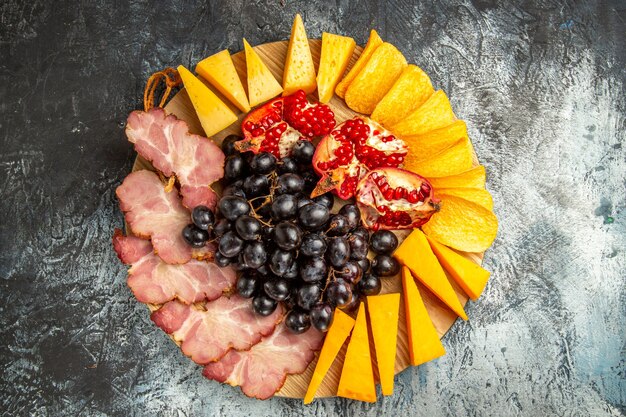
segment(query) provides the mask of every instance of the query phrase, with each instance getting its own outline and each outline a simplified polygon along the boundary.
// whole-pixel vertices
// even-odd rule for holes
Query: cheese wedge
[[[269,69],[263,62],[256,52],[244,38],[243,40],[246,59],[247,73],[248,96],[250,106],[254,107],[269,100],[279,95],[283,90],[281,86]]]
[[[400,297],[400,293],[391,293],[382,295],[370,296],[367,297],[367,305],[372,333],[375,349],[376,360],[379,373],[383,396],[393,395],[395,362],[396,356],[398,324]]]
[[[347,67],[353,54],[356,44],[353,38],[323,32],[322,37],[322,42],[320,64],[317,77],[317,83],[319,102],[326,103],[332,98],[336,86]]]
[[[423,232],[416,228],[402,243],[394,253],[394,257],[403,265],[409,268],[414,277],[418,279],[423,284],[438,298],[460,317],[467,321],[467,316],[453,288],[447,278],[445,273],[431,249]]]
[[[429,177],[428,179],[431,184],[436,190],[439,188],[455,188],[459,187],[470,188],[485,188],[486,178],[486,174],[484,166],[480,165],[459,174],[442,177]]]
[[[182,65],[181,65],[177,68],[189,97],[192,103],[206,136],[209,137],[219,132],[238,120],[234,112],[223,102],[201,81]]]
[[[332,323],[327,333],[311,380],[304,398],[304,404],[310,404],[314,398],[316,392],[334,361],[353,328],[355,323],[355,320],[339,309],[335,309]]]
[[[338,396],[368,402],[376,402],[376,391],[369,344],[369,336],[364,303],[361,302],[346,354],[337,393]]]
[[[413,159],[414,153],[410,153],[405,157],[403,169],[416,173],[427,178],[434,177],[440,177],[459,174],[472,168],[473,160],[472,147],[469,139],[466,137],[458,140],[455,144],[444,150],[434,155],[430,155],[429,159],[417,160]]]
[[[411,272],[407,267],[402,267],[402,273],[403,295],[406,318],[410,357],[412,366],[416,366],[444,355],[445,351],[438,334],[429,316]]]
[[[233,63],[232,59],[228,50],[223,50],[199,62],[196,66],[195,70],[199,75],[205,79],[230,101],[242,111],[246,113],[250,111],[250,106],[244,88]]]
[[[316,90],[316,77],[315,68],[309,45],[308,38],[300,14],[296,14],[293,24],[285,64],[283,78],[283,96],[289,95],[301,89],[309,94]]]
[[[422,69],[415,65],[408,65],[387,93],[377,105],[371,115],[371,118],[386,127],[396,124],[418,108],[435,92],[429,77]]]
[[[345,95],[345,101],[347,106],[354,111],[365,114],[371,114],[378,103],[389,90],[400,75],[407,64],[405,58],[397,48],[389,43],[385,42],[376,49],[366,64],[350,84]]]
[[[428,243],[430,244],[431,248],[443,267],[453,278],[472,300],[477,300],[483,291],[490,276],[490,272],[446,246],[439,243],[427,236]]]
[[[464,199],[480,205],[491,211],[493,210],[493,200],[491,194],[487,190],[478,188],[436,188],[436,194],[438,198],[444,199],[448,196],[452,196],[462,198]]]
[[[358,59],[354,65],[338,85],[335,89],[335,92],[339,97],[344,98],[349,85],[367,63],[374,52],[383,42],[383,41],[374,29],[372,29],[366,45]]]
[[[468,139],[467,143],[468,149],[471,154],[472,150],[469,141],[466,125],[463,120],[458,120],[447,126],[418,135],[403,136],[402,139],[409,147],[409,152],[406,157],[415,162],[423,161],[431,158],[435,155],[449,148],[462,139]]]
[[[400,137],[410,135],[414,135],[423,134],[429,131],[444,127],[454,122],[456,118],[451,107],[448,97],[442,90],[438,90],[429,97],[427,101],[416,110],[405,118],[392,126],[387,128]]]

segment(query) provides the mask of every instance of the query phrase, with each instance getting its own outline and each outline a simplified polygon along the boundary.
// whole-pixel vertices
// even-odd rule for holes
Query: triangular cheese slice
[[[274,77],[269,69],[263,62],[259,56],[245,39],[243,39],[246,59],[248,92],[249,104],[253,107],[279,95],[283,90],[279,82]]]
[[[228,50],[222,50],[198,63],[195,69],[198,74],[205,79],[241,110],[246,113],[250,111],[250,106],[242,83],[239,77]]]
[[[338,35],[324,32],[322,35],[322,46],[321,51],[320,64],[317,76],[317,84],[319,101],[326,104],[332,97],[336,86],[347,67],[353,54],[356,44],[353,38]]]
[[[314,63],[309,45],[308,38],[300,14],[296,14],[293,24],[285,64],[283,78],[283,96],[289,95],[301,89],[309,94],[315,91],[317,85],[316,80],[316,75]]]
[[[438,334],[429,316],[411,272],[407,267],[402,267],[402,273],[403,295],[406,314],[407,328],[411,365],[416,366],[444,355],[445,351]]]
[[[374,52],[383,42],[383,41],[375,30],[372,29],[367,43],[361,54],[356,62],[350,70],[337,86],[335,92],[339,97],[344,98],[349,85],[365,66]]]
[[[372,333],[375,349],[375,353],[380,379],[383,396],[393,395],[394,379],[395,371],[394,373],[397,345],[398,319],[399,313],[400,293],[391,293],[382,295],[370,296],[367,297],[367,305]]]
[[[341,375],[337,394],[338,396],[368,402],[376,402],[376,391],[369,344],[369,336],[364,303],[361,303],[357,316],[356,321],[347,350]]]
[[[316,392],[334,361],[353,328],[355,323],[355,320],[339,309],[335,309],[332,323],[327,333],[311,380],[304,399],[304,404],[308,404],[312,402]]]
[[[201,81],[197,78],[187,69],[181,65],[177,68],[183,82],[188,95],[193,105],[206,136],[209,137],[221,131],[239,119],[234,112],[223,102]]]
[[[483,291],[486,284],[490,276],[490,272],[446,246],[439,243],[427,236],[428,243],[444,268],[454,279],[457,283],[467,294],[472,300],[476,300]]]
[[[460,317],[467,321],[467,316],[456,294],[438,260],[433,253],[424,234],[419,229],[415,229],[404,241],[394,253],[399,262],[410,269],[414,277],[424,284],[430,291]]]

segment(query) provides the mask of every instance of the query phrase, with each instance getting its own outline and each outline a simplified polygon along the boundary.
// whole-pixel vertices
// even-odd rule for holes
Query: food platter
[[[457,315],[448,308],[423,286],[418,284],[420,292],[431,319],[440,337],[446,333],[457,319]],[[187,122],[190,132],[203,135],[203,130],[187,94],[184,89],[173,97],[165,107],[166,112],[170,113]],[[254,48],[266,64],[278,81],[282,80],[283,70],[288,44],[287,40],[259,45]],[[291,398],[303,398],[316,364],[315,359],[302,374],[288,376],[284,385],[276,395]],[[395,370],[396,374],[410,366],[410,357],[405,312],[401,307],[399,317],[397,347]],[[332,397],[336,395],[346,346],[344,346],[331,367],[317,393],[316,397]],[[351,118],[358,114],[348,108],[341,98],[334,96],[329,103],[338,123]],[[230,134],[241,134],[241,121],[245,114],[232,107],[239,117],[238,121],[211,138],[219,145],[223,138]],[[381,294],[390,293],[402,293],[400,274],[396,276],[384,279]],[[232,55],[233,62],[244,85],[246,85],[246,66],[244,53],[240,52]],[[316,68],[319,64],[321,40],[310,40],[309,43]],[[152,165],[138,156],[133,167],[133,171],[144,169],[154,170]],[[449,279],[463,306],[469,298],[458,286],[453,279]],[[464,253],[465,257],[479,264],[482,263],[483,253]],[[363,50],[357,46],[347,69],[352,66]],[[401,241],[409,232],[396,232]],[[474,165],[478,166],[478,161],[474,153]],[[150,305],[151,310],[156,310],[158,306]]]

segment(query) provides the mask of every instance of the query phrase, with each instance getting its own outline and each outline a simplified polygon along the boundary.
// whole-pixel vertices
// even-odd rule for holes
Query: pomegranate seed
[[[392,200],[394,196],[394,190],[390,188],[387,188],[383,193],[384,198],[387,200]]]
[[[431,189],[429,185],[427,183],[423,183],[421,186],[421,189],[426,195],[430,193]]]
[[[394,190],[394,197],[395,199],[399,199],[403,198],[406,192],[405,188],[399,187]]]
[[[417,190],[412,190],[408,195],[407,199],[409,202],[414,204],[418,202],[419,200],[419,195]]]

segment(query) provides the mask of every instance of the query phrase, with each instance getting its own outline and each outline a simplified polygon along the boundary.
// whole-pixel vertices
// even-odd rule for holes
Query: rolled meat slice
[[[182,229],[191,222],[189,211],[183,206],[176,188],[168,192],[156,173],[145,170],[140,170],[129,174],[117,189],[116,193],[126,220],[134,235],[151,240],[155,251],[161,259],[170,264],[184,264],[192,258],[205,259],[211,256],[212,252],[209,246],[194,250],[182,237]]]
[[[223,177],[225,156],[219,147],[208,138],[189,133],[188,123],[171,114],[167,115],[162,108],[154,108],[148,111],[132,111],[127,119],[126,132],[128,140],[135,145],[135,149],[142,157],[151,162],[153,166],[167,176],[175,175],[179,182],[183,205],[191,209],[198,205],[204,205],[214,209],[218,199],[216,193],[211,189],[211,184]]]
[[[236,280],[236,272],[230,267],[220,268],[214,262],[191,260],[184,264],[168,264],[155,254],[151,242],[134,236],[124,236],[120,230],[116,230],[113,240],[114,249],[122,262],[130,266],[128,273],[128,285],[137,299],[142,303],[161,304],[176,299],[186,304],[190,304],[204,300],[212,301],[233,288]]]
[[[205,303],[203,308],[193,305],[186,305],[178,301],[171,301],[165,304],[158,310],[152,313],[151,318],[155,324],[180,343],[183,353],[188,356],[195,362],[202,365],[218,360],[231,349],[244,350],[249,349],[260,341],[262,337],[271,334],[282,317],[283,309],[279,305],[271,315],[263,317],[257,314],[252,310],[250,299],[246,299],[237,295],[229,297],[224,296],[210,302]]]
[[[262,399],[266,399],[272,396],[281,389],[288,374],[296,374],[304,372],[314,357],[314,352],[321,348],[324,335],[312,327],[303,334],[294,334],[282,323],[272,334],[266,337],[247,351],[239,351],[231,350],[222,358],[205,366],[203,373],[204,377],[235,386],[240,386],[246,396]]]

